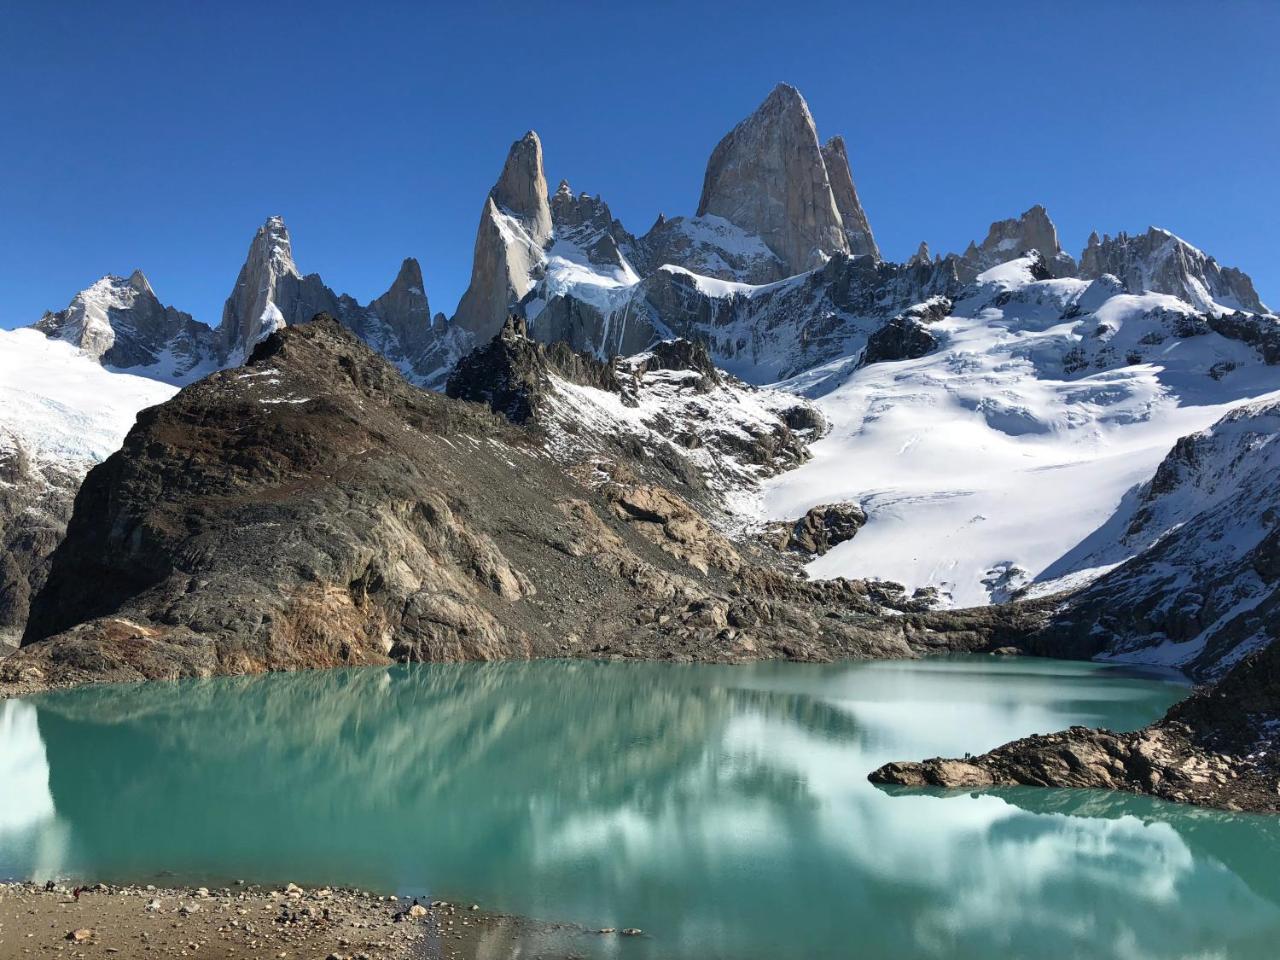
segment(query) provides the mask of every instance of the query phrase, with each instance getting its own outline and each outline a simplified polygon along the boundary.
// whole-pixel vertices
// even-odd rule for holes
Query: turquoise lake
[[[569,931],[555,947],[589,957],[764,960],[830,958],[1196,958],[1270,960],[1280,954],[1280,818],[1229,814],[1098,792],[1013,789],[983,794],[883,791],[866,782],[866,773],[887,760],[979,752],[1019,736],[1081,724],[1136,729],[1188,692],[1185,686],[1115,667],[1030,659],[954,658],[907,662],[706,666],[587,661],[409,666],[83,689],[0,703],[0,876],[219,885],[233,881],[342,885],[476,902],[491,910],[595,927],[641,927],[645,937],[625,940]]]

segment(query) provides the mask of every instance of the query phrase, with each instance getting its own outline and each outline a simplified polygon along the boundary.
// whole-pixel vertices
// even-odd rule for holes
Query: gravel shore
[[[239,884],[229,888],[203,889],[97,885],[85,888],[70,884],[0,883],[0,956],[6,960],[54,955],[78,958],[190,957],[200,960],[281,960],[396,960],[400,958],[435,958],[451,960],[499,956],[569,957],[581,952],[572,945],[584,938],[623,935],[491,914],[475,905],[416,900],[352,890],[287,888],[270,890]]]

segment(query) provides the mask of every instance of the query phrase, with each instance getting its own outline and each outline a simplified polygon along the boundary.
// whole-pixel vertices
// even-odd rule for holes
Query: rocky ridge
[[[450,397],[482,403],[516,424],[533,423],[546,435],[545,449],[566,466],[598,458],[626,461],[643,478],[673,488],[728,520],[727,499],[749,492],[763,479],[808,459],[808,444],[825,430],[826,423],[810,402],[787,393],[752,387],[717,370],[704,346],[684,340],[660,341],[643,353],[605,363],[570,349],[563,340],[547,345],[530,338],[526,321],[513,315],[498,336],[459,363],[445,390]]]
[[[972,617],[884,616],[893,594],[861,582],[806,583],[761,564],[713,529],[700,513],[672,491],[638,479],[625,462],[588,462],[568,471],[545,452],[536,434],[509,424],[486,410],[414,388],[331,317],[270,334],[241,368],[215,373],[141,415],[120,451],[89,472],[44,586],[34,600],[20,651],[4,662],[6,678],[130,680],[398,661],[616,655],[709,660],[907,656],[939,649],[987,649],[1017,641],[1036,618],[1025,611],[985,611]]]
[[[1206,312],[1240,311],[1263,314],[1271,312],[1259,298],[1248,276],[1236,268],[1219,266],[1218,261],[1166,230],[1151,226],[1145,234],[1131,236],[1124,233],[1099,239],[1096,232],[1091,235],[1080,259],[1079,276],[1084,279],[1094,279],[1108,274],[1119,278],[1127,292],[1135,294],[1150,291],[1175,296]]]

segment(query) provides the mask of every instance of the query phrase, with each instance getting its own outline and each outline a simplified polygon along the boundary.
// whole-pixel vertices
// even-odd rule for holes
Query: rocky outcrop
[[[809,457],[808,445],[825,431],[825,422],[809,401],[776,391],[756,389],[717,370],[704,345],[682,340],[660,341],[641,353],[606,363],[572,349],[563,341],[548,345],[530,338],[526,321],[513,316],[490,343],[472,352],[459,363],[445,390],[450,397],[483,404],[513,423],[534,425],[546,435],[546,451],[564,465],[605,460],[628,462],[639,481],[669,486],[707,511],[723,509],[722,495],[754,486],[760,480],[801,463]]]
[[[915,305],[892,318],[869,336],[861,362],[863,366],[879,362],[913,359],[923,356],[937,348],[939,340],[927,327],[945,318],[952,308],[952,301],[942,296],[937,296],[924,303]]]
[[[1028,737],[976,757],[959,760],[935,758],[918,763],[889,763],[870,774],[872,782],[889,785],[975,789],[1012,785],[1107,789],[1146,794],[1169,800],[1232,809],[1280,813],[1280,644],[1273,644],[1239,663],[1221,682],[1172,707],[1163,719],[1136,732],[1124,733],[1077,727],[1058,733]]]
[[[960,259],[960,274],[962,279],[970,280],[991,267],[1026,256],[1033,251],[1038,252],[1049,277],[1073,277],[1077,271],[1075,260],[1060,248],[1056,229],[1043,206],[1036,204],[1019,217],[993,222],[987,236],[980,245],[971,242]]]
[[[34,459],[19,439],[0,436],[0,657],[6,643],[16,644],[26,622],[31,599],[40,589],[48,575],[49,559],[62,536],[72,511],[72,503],[83,474],[72,465]]]
[[[852,539],[867,520],[866,512],[858,505],[850,502],[815,506],[794,522],[772,524],[765,537],[766,541],[776,549],[793,551],[812,556],[823,555],[836,545]]]
[[[77,294],[65,310],[47,313],[33,326],[47,336],[72,343],[88,356],[109,368],[125,370],[174,383],[181,383],[207,372],[214,359],[214,338],[211,330],[182,311],[161,304],[142,271],[135,271],[127,278],[107,276]]]
[[[198,676],[390,661],[617,655],[720,660],[914,655],[917,650],[990,648],[1027,633],[1030,622],[983,613],[937,625],[916,616],[882,617],[882,598],[861,582],[807,583],[761,565],[719,535],[680,496],[637,480],[625,463],[584,463],[568,472],[543,452],[540,432],[510,425],[487,410],[414,388],[335,320],[324,318],[278,331],[256,348],[245,367],[216,373],[142,414],[119,452],[89,472],[28,622],[21,649],[5,661],[5,676],[40,676],[46,682]]]
[[[541,143],[536,133],[530,131],[512,145],[498,181],[486,199],[476,237],[470,283],[458,306],[453,322],[474,336],[478,342],[485,342],[499,331],[508,316],[539,279],[545,256],[544,248],[552,236],[552,215],[543,168]]]
[[[1183,299],[1199,310],[1217,313],[1236,310],[1258,313],[1269,312],[1258,296],[1249,277],[1238,269],[1220,266],[1215,259],[1168,231],[1151,226],[1145,234],[1131,236],[1123,232],[1114,237],[1092,234],[1081,256],[1079,275],[1087,280],[1110,274],[1118,277],[1130,293],[1149,291],[1168,294]]]
[[[445,392],[450,397],[486,406],[515,424],[524,424],[535,418],[544,408],[555,388],[552,378],[557,376],[570,382],[618,394],[621,389],[610,365],[573,351],[562,340],[548,346],[529,338],[526,320],[512,315],[492,340],[461,359],[448,379]]]
[[[780,83],[750,117],[741,122],[720,141],[709,159],[697,215],[716,215],[761,238],[781,259],[792,275],[820,266],[825,256],[850,249],[825,163],[812,116],[796,88]]]
[[[862,206],[855,187],[843,137],[837,136],[830,139],[822,148],[822,155],[827,171],[837,209],[840,214],[850,253],[856,256],[869,256],[880,260],[880,251],[874,239],[868,219]]]
[[[598,195],[574,194],[567,181],[562,181],[550,201],[550,212],[557,242],[565,242],[580,250],[590,263],[602,266],[631,269],[625,251],[633,251],[637,241],[612,214],[608,206]]]

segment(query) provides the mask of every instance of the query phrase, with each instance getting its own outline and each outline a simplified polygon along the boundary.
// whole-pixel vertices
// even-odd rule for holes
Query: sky
[[[1252,276],[1263,300],[1280,309],[1280,71],[1280,2],[1164,2],[800,3],[495,4],[222,2],[211,4],[7,0],[0,28],[0,328],[32,323],[104,274],[144,270],[161,300],[215,325],[256,228],[271,214],[286,218],[300,269],[365,302],[387,289],[405,255],[419,258],[433,309],[451,315],[467,283],[478,216],[511,142],[531,128],[542,137],[548,181],[600,194],[631,232],[644,233],[657,216],[694,213],[709,151],[782,80],[805,95],[823,137],[844,135],[859,191],[884,256],[904,260],[924,239],[935,252],[959,251],[993,222],[1043,202],[1069,251],[1077,255],[1088,235],[1163,226]]]

